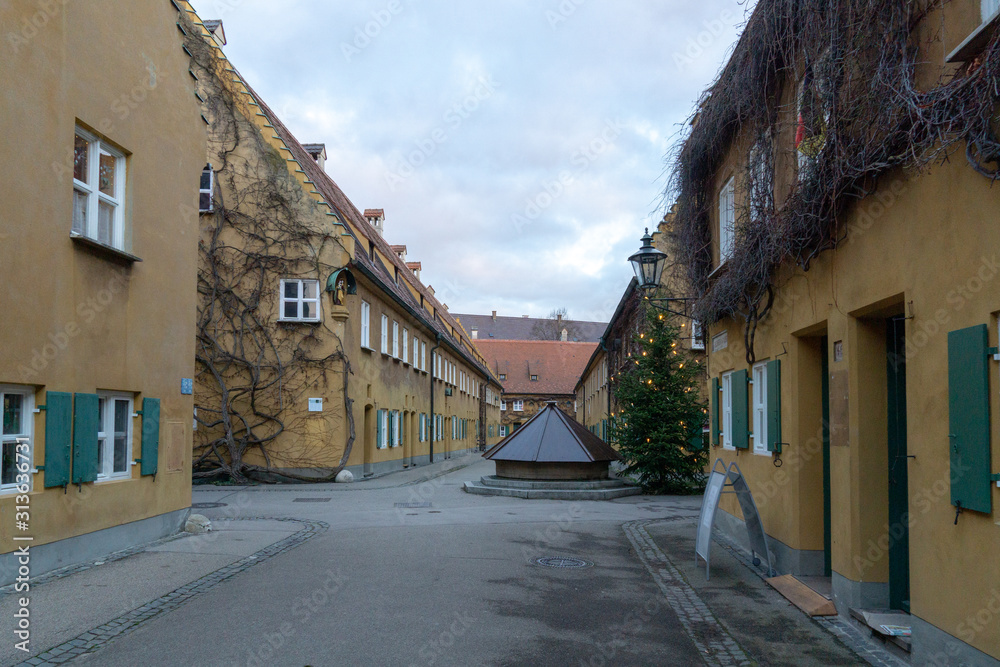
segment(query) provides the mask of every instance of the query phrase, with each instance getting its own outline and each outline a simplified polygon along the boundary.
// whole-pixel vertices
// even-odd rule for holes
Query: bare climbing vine
[[[187,44],[207,120],[209,153],[216,177],[213,213],[200,215],[198,288],[199,298],[196,348],[197,424],[193,465],[195,478],[226,478],[242,483],[250,480],[271,481],[280,477],[316,481],[332,478],[346,465],[355,437],[352,401],[349,396],[350,362],[336,333],[323,323],[305,325],[278,322],[280,278],[323,279],[339,267],[330,262],[347,256],[338,235],[288,171],[285,158],[266,141],[222,79],[228,66],[200,36],[200,31],[189,23]],[[343,429],[327,433],[304,414],[305,397],[330,385],[343,395]],[[349,436],[337,466],[327,464],[321,477],[303,476],[293,471],[316,468],[330,457],[331,448],[341,441],[344,428]]]
[[[843,0],[760,0],[730,60],[700,106],[689,134],[672,157],[672,176],[665,195],[676,200],[676,221],[670,234],[680,268],[698,296],[693,315],[708,323],[730,315],[744,318],[748,358],[752,363],[755,330],[773,306],[777,267],[788,260],[806,271],[817,256],[847,238],[841,216],[858,200],[873,192],[881,176],[894,169],[920,169],[949,158],[964,145],[965,157],[977,172],[994,181],[1000,177],[1000,142],[997,130],[997,103],[1000,98],[1000,35],[994,35],[979,56],[946,72],[932,84],[918,84],[928,69],[917,60],[920,46],[940,41],[927,17],[947,4],[947,0]],[[739,182],[747,196],[736,208],[735,247],[723,270],[713,275],[710,211],[719,204],[713,179],[736,139],[751,136]],[[775,191],[788,194],[776,205]]]

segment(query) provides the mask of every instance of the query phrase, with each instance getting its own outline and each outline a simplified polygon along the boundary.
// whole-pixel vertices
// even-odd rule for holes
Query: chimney
[[[325,171],[325,163],[327,159],[327,154],[325,144],[321,143],[316,143],[314,144],[303,144],[303,147],[319,166],[321,170]]]
[[[421,262],[409,262],[405,264],[413,273],[418,280],[420,280],[420,275],[422,268]]]
[[[405,264],[406,262],[407,246],[403,245],[392,245],[390,247],[393,252],[397,254],[397,255]]]
[[[493,311],[492,312],[492,319],[494,323],[496,322],[497,318],[497,311],[495,310]]]
[[[205,20],[203,23],[206,29],[215,43],[220,49],[225,46],[227,42],[223,26],[223,22],[220,20]]]
[[[433,287],[433,286],[428,285],[427,288],[430,293],[432,296],[436,293]]]
[[[384,230],[385,214],[383,209],[366,209],[364,212],[364,216],[371,225],[373,226],[380,236],[384,236]]]
[[[557,316],[557,325],[559,326],[563,325],[562,324],[563,317],[561,313],[558,313]]]
[[[522,318],[525,319],[529,319],[529,315],[522,315]]]
[[[564,328],[563,328],[561,332],[561,336],[560,340],[564,342],[568,341],[568,329]]]
[[[478,328],[474,327],[473,327],[471,331],[471,336],[473,340],[478,340]]]

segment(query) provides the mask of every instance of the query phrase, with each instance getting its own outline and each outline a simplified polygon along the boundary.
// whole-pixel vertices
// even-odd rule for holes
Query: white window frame
[[[732,257],[735,249],[735,179],[731,176],[719,192],[719,233],[720,265],[724,263]]]
[[[203,168],[201,179],[199,185],[199,213],[210,213],[214,212],[214,171],[210,163]],[[205,187],[204,179],[207,174],[208,178],[208,188]],[[208,204],[205,207],[204,198],[207,195]]]
[[[34,464],[34,389],[30,387],[11,385],[0,385],[0,441],[4,450],[11,448],[13,455],[13,481],[6,483],[0,482],[0,494],[17,493],[17,476],[21,474],[27,474],[29,492],[32,488]],[[2,414],[5,395],[18,395],[22,397],[21,413],[22,423],[18,433],[3,434]],[[18,467],[18,438],[28,438],[27,473],[23,473]]]
[[[389,351],[388,344],[388,317],[384,313],[381,317],[381,354],[387,355]]]
[[[400,329],[398,321],[393,321],[392,334],[392,354],[393,358],[399,359],[400,355],[399,342],[400,342],[399,337]]]
[[[393,447],[398,447],[402,445],[401,432],[401,413],[397,410],[392,412],[393,418],[393,441],[391,445]]]
[[[507,407],[506,406],[506,402],[505,400],[501,400],[500,405],[500,410],[502,411],[506,411]]]
[[[419,360],[420,342],[414,334],[412,341],[412,360],[411,365],[415,371],[419,370]]]
[[[508,428],[506,425],[502,425],[498,428],[500,428],[500,436],[502,437],[506,437]]]
[[[321,292],[318,280],[298,279],[281,279],[279,287],[279,322],[304,322],[313,323],[321,321]],[[307,302],[315,305],[315,317],[307,318],[302,316],[302,306]],[[294,298],[288,298],[285,294],[285,286],[290,283],[296,283],[298,288],[297,292],[298,296]],[[294,317],[285,316],[285,307],[287,303],[296,303],[298,316]],[[315,290],[316,298],[305,298],[304,293],[305,284],[311,284]]]
[[[75,140],[77,136],[88,142],[87,157],[87,182],[76,180],[74,169],[73,191],[86,197],[86,223],[80,228],[71,217],[71,236],[82,236],[102,244],[125,252],[125,205],[127,170],[127,165],[124,153],[93,134],[77,126],[74,137],[74,166],[75,168]],[[100,176],[100,157],[102,152],[115,159],[115,191],[113,195],[102,193],[98,184]],[[99,231],[99,215],[101,202],[114,208],[111,234],[107,240],[101,238]],[[75,195],[74,193],[73,211],[75,211]]]
[[[407,328],[403,328],[402,337],[402,356],[401,358],[404,364],[409,364],[409,333]]]
[[[361,347],[367,349],[371,350],[370,331],[370,304],[367,302],[362,300],[361,305]]]
[[[722,374],[722,380],[721,384],[722,388],[722,445],[725,450],[735,450],[735,446],[732,443],[732,380],[733,372],[731,371]]]
[[[524,408],[524,404],[523,400],[513,400],[513,411],[519,412],[523,412]]]
[[[103,410],[99,413],[98,430],[99,455],[98,460],[99,469],[97,478],[98,482],[131,478],[132,467],[134,398],[132,395],[118,392],[98,392],[99,406],[103,405]],[[114,427],[115,404],[123,401],[126,405],[125,458],[125,469],[121,471],[114,471],[114,442],[117,436]]]
[[[767,362],[754,365],[752,369],[752,397],[753,415],[752,434],[754,441],[753,452],[759,455],[769,455],[767,444],[767,413],[768,409],[767,400]]]
[[[426,373],[427,372],[426,357],[426,343],[421,341],[421,370]]]
[[[388,417],[389,411],[385,410],[380,410],[378,413],[378,418],[381,423],[380,433],[376,445],[377,449],[384,449],[387,447],[389,428],[389,422]]]
[[[691,342],[691,350],[705,350],[706,346],[705,341],[703,325],[699,320],[692,319],[691,324],[692,331]]]

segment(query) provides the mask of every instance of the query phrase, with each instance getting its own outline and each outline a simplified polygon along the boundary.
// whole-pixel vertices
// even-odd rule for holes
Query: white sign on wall
[[[712,351],[714,352],[722,350],[728,348],[728,333],[729,332],[725,331],[721,333],[716,335],[712,339]]]
[[[308,412],[323,412],[323,398],[308,398]]]

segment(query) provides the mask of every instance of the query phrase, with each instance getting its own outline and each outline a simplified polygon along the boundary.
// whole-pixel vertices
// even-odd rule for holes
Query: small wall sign
[[[308,398],[308,412],[323,412],[323,398]]]
[[[181,380],[181,395],[193,395],[193,379],[185,378]]]

